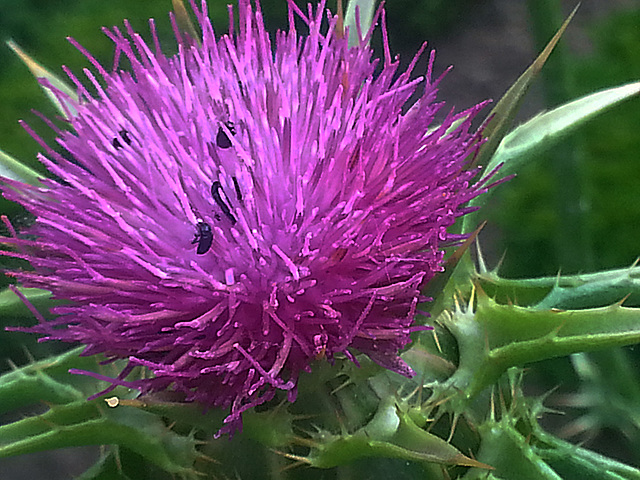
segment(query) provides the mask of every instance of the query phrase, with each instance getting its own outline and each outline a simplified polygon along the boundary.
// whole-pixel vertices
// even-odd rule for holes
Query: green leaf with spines
[[[100,356],[81,357],[82,347],[65,353],[15,369],[0,376],[0,413],[7,413],[26,406],[46,403],[50,407],[45,413],[25,418],[0,426],[0,458],[71,446],[119,444],[125,447],[168,472],[176,473],[186,477],[195,476],[193,465],[199,455],[195,449],[196,441],[189,435],[179,435],[167,427],[160,416],[126,405],[109,408],[102,399],[87,401],[87,397],[106,387],[106,383],[84,375],[73,375],[68,372],[72,368],[97,372],[114,377],[123,366],[118,364],[99,365]],[[113,393],[123,400],[138,393],[119,387]]]
[[[535,451],[524,436],[518,431],[510,421],[489,421],[478,428],[482,438],[481,448],[477,456],[492,466],[497,470],[493,473],[493,478],[503,480],[563,480]],[[464,476],[465,480],[485,479],[482,471],[473,471],[468,475]]]
[[[499,165],[504,164],[497,178],[516,173],[519,167],[532,156],[544,149],[548,148],[565,135],[589,120],[622,102],[640,94],[640,82],[634,82],[628,84],[593,93],[560,106],[550,111],[539,114],[513,130],[502,140],[487,166],[486,171],[490,171]]]
[[[78,348],[63,354],[32,363],[4,374],[0,378],[0,413],[6,413],[21,406],[45,402],[55,404],[67,404],[87,397],[107,387],[106,383],[87,376],[70,374],[69,370],[73,368],[117,375],[119,365],[99,365],[101,358],[97,356],[85,357],[79,356],[84,348]]]
[[[635,450],[634,446],[640,441],[640,376],[631,354],[627,349],[616,349],[611,351],[583,353],[571,356],[571,363],[580,381],[577,392],[564,394],[558,402],[562,405],[568,406],[579,415],[563,427],[560,433],[561,437],[593,438],[606,429],[614,429],[623,435],[622,443],[630,446],[630,451]]]
[[[83,400],[62,405],[54,405],[44,414],[26,418],[0,427],[0,458],[71,446],[112,444],[123,445],[168,472],[196,478],[197,474],[193,466],[199,455],[195,447],[196,441],[191,437],[178,435],[168,428],[159,417],[132,407],[121,406],[110,408],[106,406],[102,398],[91,401]]]
[[[441,315],[438,319],[457,339],[459,351],[459,365],[455,373],[439,387],[436,396],[445,396],[452,391],[462,392],[457,398],[457,411],[463,411],[469,401],[486,388],[494,383],[508,368],[542,360],[586,351],[640,343],[640,309],[624,307],[618,304],[597,308],[578,310],[541,310],[511,305],[502,305],[490,298],[483,292],[479,292],[476,306],[458,307],[454,311]]]
[[[9,317],[17,315],[21,315],[28,310],[23,301],[16,294],[13,290],[8,288],[0,291],[0,316]],[[51,292],[43,289],[17,287],[17,290],[28,299],[31,304],[39,310],[51,307],[61,302],[51,300]],[[33,315],[29,312],[32,317]]]
[[[12,380],[7,380],[0,376],[0,413],[6,413],[26,405],[35,404],[42,402],[58,404],[66,403],[86,398],[80,390],[68,384],[62,383],[43,373],[38,372],[32,375],[26,374]]]
[[[579,447],[549,434],[538,433],[546,444],[535,447],[535,451],[541,459],[545,461],[554,471],[558,472],[563,480],[640,480],[640,471],[632,467],[584,448]]]
[[[537,420],[550,410],[544,406],[546,395],[537,398],[525,397],[521,388],[523,370],[513,367],[506,375],[506,379],[491,396],[491,412],[488,418],[477,427],[481,440],[477,456],[478,460],[488,463],[495,468],[490,477],[486,477],[486,472],[478,469],[471,469],[463,476],[463,480],[483,480],[489,478],[503,480],[640,480],[640,470],[559,439],[543,430]]]
[[[392,398],[382,402],[377,413],[367,425],[354,433],[337,435],[322,431],[314,435],[309,441],[311,448],[310,453],[305,457],[291,457],[318,468],[328,468],[351,463],[358,459],[368,457],[397,458],[417,462],[436,463],[450,465],[472,466],[482,468],[488,468],[488,466],[464,455],[456,448],[445,440],[417,426],[410,415],[402,411]]]
[[[541,310],[554,308],[575,310],[610,305],[625,299],[625,305],[640,305],[640,267],[632,266],[624,268],[575,275],[546,277],[523,279],[509,279],[501,277],[497,270],[489,270],[481,264],[479,272],[474,275],[474,282],[491,297],[502,303],[510,302],[523,306],[529,306]]]

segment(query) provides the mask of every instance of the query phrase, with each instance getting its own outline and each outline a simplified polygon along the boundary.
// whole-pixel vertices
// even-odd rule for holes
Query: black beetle
[[[200,255],[207,253],[212,246],[213,236],[212,230],[210,225],[202,220],[198,220],[198,222],[196,225],[197,231],[194,238],[191,243],[194,244],[198,243],[196,253]]]

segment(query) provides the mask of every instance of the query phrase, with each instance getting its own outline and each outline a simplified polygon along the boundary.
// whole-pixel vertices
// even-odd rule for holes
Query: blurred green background
[[[524,277],[599,270],[630,265],[640,253],[640,99],[632,100],[591,122],[498,190],[489,205],[490,226],[480,235],[483,248],[494,263],[504,253],[503,276]],[[388,0],[386,4],[392,51],[400,54],[405,65],[425,38],[438,50],[435,74],[440,75],[450,63],[456,66],[442,82],[441,99],[461,110],[487,98],[498,99],[535,56],[569,10],[575,6],[575,1],[449,0]],[[171,0],[0,0],[0,40],[14,40],[29,54],[58,74],[63,63],[79,75],[89,62],[64,39],[72,35],[105,65],[111,65],[112,45],[100,31],[101,26],[121,25],[124,17],[149,40],[147,18],[154,17],[167,54],[176,51],[167,15],[171,7]],[[628,1],[585,0],[564,40],[523,108],[522,121],[538,111],[596,90],[640,79],[640,6]],[[54,141],[50,131],[31,109],[52,117],[57,114],[25,67],[8,48],[0,45],[0,148],[38,170],[36,155],[40,148],[17,123],[23,118],[50,142]],[[535,365],[528,376],[539,393],[564,383],[561,392],[571,392],[579,382],[567,358]],[[36,345],[33,336],[0,331],[0,349],[3,357],[25,362],[24,344],[38,359],[59,346]],[[640,463],[640,436],[637,428],[625,433],[627,441],[608,441],[611,427],[605,427],[599,438],[598,448],[632,463]],[[285,0],[262,0],[268,27],[284,26],[286,7]],[[209,0],[210,14],[219,33],[227,30],[227,1]],[[3,318],[0,325],[30,324],[34,321],[26,309],[16,318]],[[19,219],[22,214],[16,206],[0,199],[0,212]],[[622,362],[639,372],[637,352]],[[605,451],[614,443],[614,451]]]

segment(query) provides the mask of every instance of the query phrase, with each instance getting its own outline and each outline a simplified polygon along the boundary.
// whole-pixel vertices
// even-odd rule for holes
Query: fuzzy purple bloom
[[[203,33],[201,45],[178,32],[179,54],[169,58],[162,53],[151,21],[154,45],[149,46],[126,24],[127,36],[115,28],[105,31],[115,44],[114,71],[108,72],[85,52],[102,77],[101,83],[85,71],[97,94],[92,94],[70,73],[82,99],[69,114],[70,131],[60,131],[57,140],[68,154],[62,155],[47,146],[40,160],[55,177],[37,187],[3,179],[3,193],[35,214],[36,223],[21,235],[2,240],[16,249],[2,253],[29,260],[34,270],[8,272],[28,287],[44,288],[70,303],[54,308],[56,318],[29,329],[51,339],[86,344],[85,354],[128,359],[129,365],[115,381],[148,393],[169,389],[182,393],[185,400],[230,409],[226,431],[239,427],[242,411],[270,400],[279,388],[295,399],[298,376],[317,358],[365,354],[380,365],[406,376],[414,374],[398,355],[418,326],[412,326],[422,286],[442,269],[443,248],[462,239],[446,230],[469,209],[463,206],[487,187],[471,183],[478,170],[467,170],[465,163],[478,144],[479,135],[470,131],[470,121],[481,106],[447,117],[439,127],[430,125],[442,104],[435,103],[437,82],[430,81],[433,54],[426,77],[409,78],[419,54],[406,72],[398,73],[398,62],[390,57],[383,25],[385,57],[380,66],[367,45],[371,30],[352,49],[337,30],[338,18],[325,13],[324,2],[305,13],[289,2],[289,30],[276,33],[273,47],[258,8],[239,0],[239,29],[216,37],[207,16],[206,3],[193,7]],[[124,379],[134,366],[148,366],[154,377],[128,382]],[[132,64],[132,73],[116,70],[121,54]],[[297,16],[307,25],[308,34],[300,35],[293,24]],[[407,111],[407,102],[420,89],[420,97]]]

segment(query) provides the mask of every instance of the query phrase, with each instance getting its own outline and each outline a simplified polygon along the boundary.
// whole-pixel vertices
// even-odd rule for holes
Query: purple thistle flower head
[[[289,28],[269,39],[258,4],[254,9],[248,0],[239,0],[239,29],[220,36],[214,34],[204,3],[193,7],[203,35],[201,43],[183,37],[175,27],[180,52],[171,58],[161,52],[152,21],[153,45],[147,45],[126,21],[126,35],[117,28],[104,31],[115,44],[114,70],[109,72],[84,51],[103,79],[99,81],[87,70],[85,74],[97,93],[91,93],[68,71],[80,94],[79,103],[54,92],[75,110],[68,115],[71,129],[57,134],[63,155],[44,144],[40,160],[54,176],[36,187],[4,178],[3,195],[25,206],[37,219],[24,236],[3,239],[16,248],[2,253],[29,260],[34,270],[8,272],[26,286],[42,288],[69,302],[53,309],[57,317],[29,329],[51,339],[85,344],[85,355],[101,353],[112,359],[125,358],[130,364],[114,382],[149,392],[170,389],[206,406],[230,408],[226,431],[240,427],[242,411],[271,399],[277,390],[286,390],[294,401],[298,377],[315,359],[364,354],[382,366],[409,377],[414,372],[397,356],[418,326],[412,326],[422,286],[442,269],[443,247],[463,238],[446,232],[456,219],[470,210],[463,206],[486,187],[471,182],[476,172],[464,164],[478,144],[479,134],[470,132],[470,121],[480,106],[448,117],[434,128],[436,82],[431,81],[432,54],[426,77],[410,78],[420,51],[406,72],[398,72],[398,62],[390,57],[383,25],[385,57],[380,63],[367,45],[372,31],[359,34],[360,44],[352,48],[338,29],[338,18],[325,12],[324,2],[305,13],[289,1]],[[154,377],[128,382],[124,380],[134,366],[148,366]],[[131,62],[131,73],[116,69],[121,54]],[[296,16],[306,25],[304,34],[295,29]],[[409,109],[408,102],[418,91],[420,96]]]

